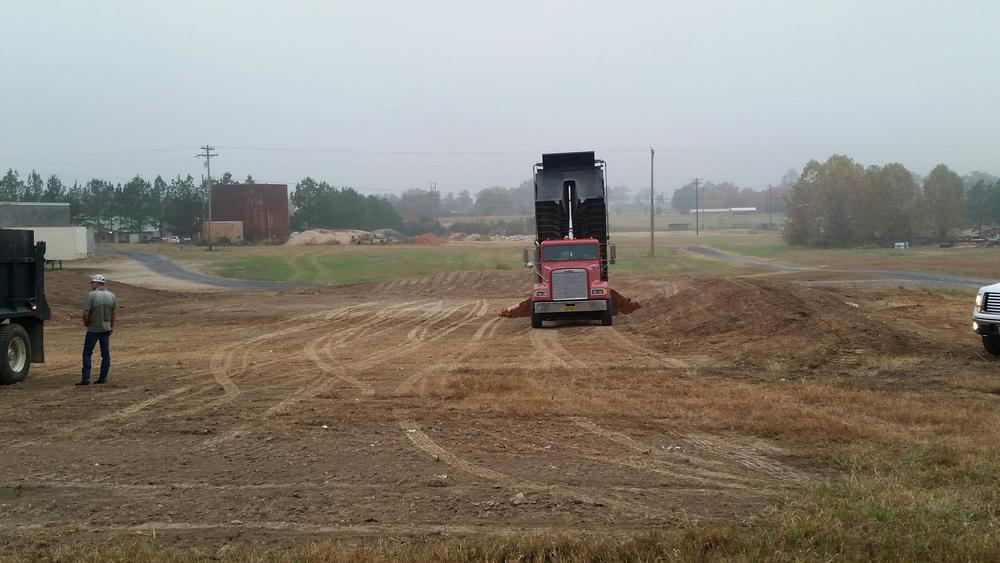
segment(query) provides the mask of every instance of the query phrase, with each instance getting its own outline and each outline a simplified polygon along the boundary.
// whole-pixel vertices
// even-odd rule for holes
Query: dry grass
[[[903,372],[912,369],[920,363],[923,359],[913,356],[866,355],[862,360],[862,367],[882,373],[890,373]]]

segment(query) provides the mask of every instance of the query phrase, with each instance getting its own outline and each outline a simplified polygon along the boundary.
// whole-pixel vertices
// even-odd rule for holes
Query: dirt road
[[[0,541],[23,545],[41,541],[104,542],[110,537],[151,533],[183,543],[214,546],[241,541],[285,542],[321,537],[414,536],[596,531],[624,535],[648,528],[736,522],[763,511],[818,476],[793,441],[780,442],[781,430],[767,430],[762,414],[749,415],[745,381],[776,361],[789,366],[838,365],[861,348],[884,352],[907,347],[918,332],[916,319],[891,330],[839,294],[755,282],[622,279],[622,290],[643,300],[644,308],[609,327],[587,325],[531,330],[526,319],[502,319],[495,313],[525,295],[521,272],[450,273],[382,285],[339,289],[297,289],[274,295],[176,293],[113,285],[125,309],[113,341],[115,362],[109,386],[73,387],[78,377],[80,273],[62,270],[46,280],[55,315],[47,331],[47,364],[35,366],[28,382],[0,389],[0,422],[5,438],[0,488]],[[753,325],[718,325],[716,309],[721,304]],[[763,344],[784,335],[789,354]],[[759,323],[749,305],[765,311],[772,321]],[[852,332],[831,332],[829,316]]]

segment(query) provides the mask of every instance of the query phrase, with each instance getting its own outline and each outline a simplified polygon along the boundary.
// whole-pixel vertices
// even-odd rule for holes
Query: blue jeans
[[[107,380],[111,363],[110,348],[110,337],[112,333],[108,332],[87,332],[85,338],[83,352],[82,381],[89,382],[91,373],[91,358],[96,344],[100,342],[101,358],[100,373],[99,380]]]

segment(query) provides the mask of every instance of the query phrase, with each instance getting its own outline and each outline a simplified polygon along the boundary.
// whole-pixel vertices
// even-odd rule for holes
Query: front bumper
[[[984,335],[991,335],[1000,333],[1000,316],[985,313],[975,312],[973,315],[973,329],[977,334]]]
[[[591,300],[542,301],[533,303],[533,309],[535,313],[551,314],[556,313],[595,312],[604,311],[608,310],[608,299],[593,299]]]

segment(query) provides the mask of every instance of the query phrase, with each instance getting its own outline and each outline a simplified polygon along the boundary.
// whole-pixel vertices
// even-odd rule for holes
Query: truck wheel
[[[11,323],[0,326],[0,384],[14,384],[22,381],[27,377],[30,366],[30,343],[28,335],[24,328],[17,324]]]
[[[542,328],[543,324],[543,320],[541,315],[537,313],[531,312],[531,324],[532,328]]]
[[[613,320],[612,302],[609,298],[608,303],[608,308],[602,312],[601,321],[602,326],[612,326]]]
[[[995,356],[1000,356],[1000,335],[992,334],[982,335],[982,343],[987,352]]]

